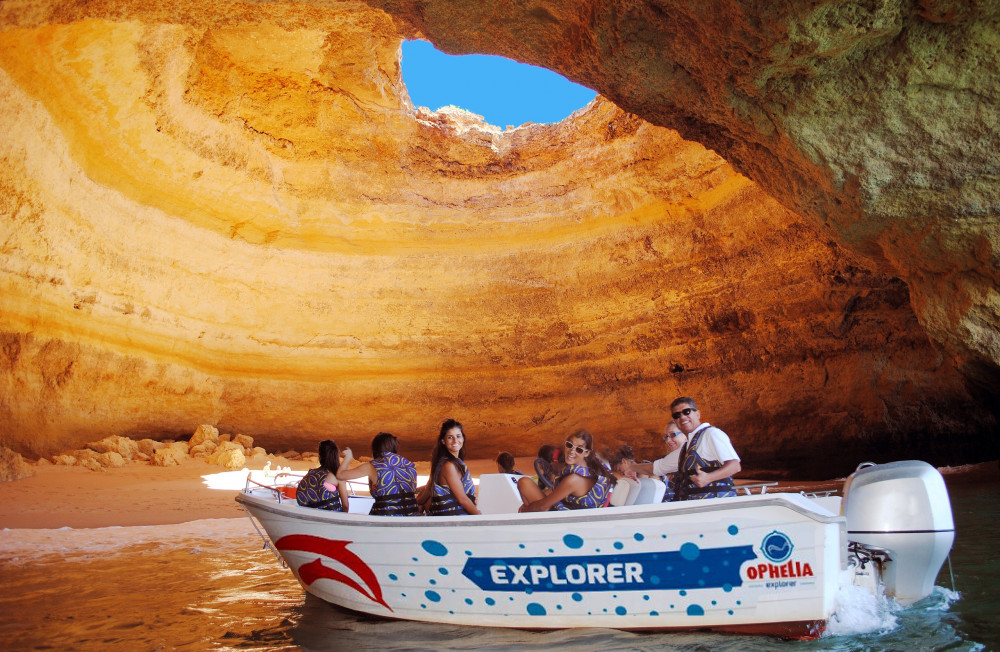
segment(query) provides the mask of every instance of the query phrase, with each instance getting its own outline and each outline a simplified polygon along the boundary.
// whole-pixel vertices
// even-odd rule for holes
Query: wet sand
[[[192,459],[179,466],[159,467],[135,462],[120,468],[97,472],[79,467],[57,466],[34,466],[35,476],[17,481],[0,482],[0,528],[38,528],[45,529],[178,524],[203,519],[243,517],[243,513],[233,498],[245,483],[246,473],[239,471],[229,472],[198,459]],[[807,482],[785,481],[768,488],[768,492],[839,491],[844,481],[839,480]],[[974,479],[981,476],[994,478],[999,474],[996,461],[942,470],[949,482],[964,478]],[[469,460],[472,476],[496,472],[496,464],[491,460]],[[288,466],[294,471],[305,471],[316,464],[310,462],[280,460],[271,466]],[[515,466],[526,473],[532,470],[533,458],[518,458]],[[253,460],[247,468],[258,471],[264,467],[266,460]],[[739,478],[737,485],[756,482],[749,478]]]

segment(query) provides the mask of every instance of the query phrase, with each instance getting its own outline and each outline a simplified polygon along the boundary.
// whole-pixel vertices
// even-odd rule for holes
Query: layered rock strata
[[[904,255],[913,241],[896,235],[930,216],[880,229],[872,201],[831,181],[832,158],[820,165],[796,149],[793,110],[777,132],[762,136],[750,118],[734,119],[720,97],[677,96],[656,110],[630,99],[646,80],[649,107],[671,87],[656,73],[609,82],[621,61],[615,49],[576,70],[546,21],[525,42],[526,59],[547,39],[554,45],[542,64],[569,73],[635,113],[600,99],[559,125],[529,125],[503,132],[462,113],[434,113],[411,106],[399,73],[400,40],[422,34],[446,46],[497,51],[511,38],[499,31],[492,47],[472,39],[472,25],[491,24],[470,4],[445,31],[434,2],[418,21],[401,2],[388,14],[360,3],[195,4],[83,3],[71,7],[17,2],[0,6],[0,189],[0,330],[0,440],[25,453],[52,452],[110,435],[177,437],[204,423],[247,434],[269,449],[314,450],[316,440],[330,435],[360,451],[378,430],[395,431],[413,457],[428,455],[441,419],[451,415],[466,423],[471,454],[491,456],[503,448],[523,454],[585,426],[604,442],[625,441],[650,454],[671,398],[686,393],[704,400],[704,417],[730,430],[750,465],[816,473],[840,472],[865,458],[915,456],[945,463],[989,455],[994,419],[980,379],[992,363],[945,318],[943,338],[928,318],[929,294],[915,270],[936,268],[930,285],[951,277],[955,291],[935,293],[936,309],[962,321],[986,304],[970,301],[970,278],[991,279],[989,267],[955,260],[952,236],[930,237],[944,249]],[[750,180],[717,154],[635,114],[680,128],[721,151],[764,186]],[[729,148],[707,118],[679,120],[680,104],[728,125]],[[994,261],[989,237],[976,251]],[[625,44],[654,37],[621,32]],[[537,26],[535,13],[516,24]],[[986,314],[983,332],[997,332]]]
[[[531,7],[516,3],[371,1],[415,26],[419,33],[449,53],[493,53],[549,68],[594,89],[624,109],[710,147],[785,205],[908,284],[917,315],[927,332],[956,356],[964,373],[994,399],[1000,378],[1000,71],[1000,7],[994,3],[970,3],[953,0],[880,0],[873,2],[751,2],[746,0],[656,1],[551,0]]]

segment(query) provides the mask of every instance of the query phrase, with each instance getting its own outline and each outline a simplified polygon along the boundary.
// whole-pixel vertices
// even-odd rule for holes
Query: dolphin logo
[[[325,565],[320,557],[312,561],[301,565],[298,570],[299,579],[307,586],[319,579],[327,579],[339,582],[352,588],[371,600],[393,611],[383,599],[381,587],[375,574],[363,560],[346,548],[350,541],[334,540],[310,535],[295,534],[282,537],[275,542],[275,547],[283,552],[289,550],[315,553],[339,562],[355,573],[363,581],[364,587],[343,573]]]

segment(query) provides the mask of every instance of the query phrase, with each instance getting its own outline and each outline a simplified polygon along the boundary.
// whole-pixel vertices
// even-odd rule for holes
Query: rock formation
[[[323,436],[362,451],[378,430],[393,431],[413,456],[427,456],[443,417],[464,421],[471,453],[490,457],[503,448],[526,454],[580,426],[650,454],[670,399],[688,393],[704,401],[703,416],[729,430],[750,467],[841,473],[863,459],[912,456],[943,464],[995,456],[998,349],[997,102],[996,15],[941,3],[813,3],[807,10],[784,4],[759,14],[737,1],[699,4],[547,2],[533,8],[477,2],[61,3],[22,0],[0,4],[0,443],[29,454],[52,453],[110,436],[187,437],[200,423],[247,434],[269,449],[313,450]],[[400,42],[425,37],[446,51],[496,53],[552,68],[606,96],[561,123],[500,131],[463,112],[433,112],[411,106],[399,70]]]

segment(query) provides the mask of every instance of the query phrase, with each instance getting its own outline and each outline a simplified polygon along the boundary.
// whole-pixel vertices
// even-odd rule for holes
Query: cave
[[[583,427],[607,447],[622,442],[653,456],[673,398],[697,397],[705,419],[727,431],[751,472],[819,476],[847,473],[860,462],[913,458],[944,465],[995,459],[1000,371],[1000,152],[996,7],[941,0],[785,3],[551,0],[525,3],[378,1],[176,2],[11,0],[0,5],[0,215],[0,443],[30,458],[111,436],[184,438],[202,424],[249,435],[266,448],[311,450],[325,436],[362,450],[378,431],[394,432],[414,459],[428,455],[445,417],[464,422],[470,455],[528,454]],[[550,69],[599,93],[593,102],[560,123],[496,127],[469,113],[412,106],[399,69],[402,41],[424,39],[449,54],[495,54]]]

